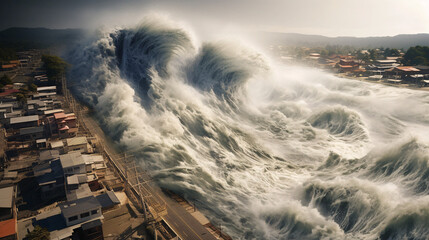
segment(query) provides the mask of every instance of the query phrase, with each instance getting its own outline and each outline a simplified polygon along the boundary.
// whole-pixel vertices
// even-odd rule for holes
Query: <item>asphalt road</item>
[[[216,240],[216,238],[203,226],[188,212],[179,204],[164,194],[160,191],[153,191],[152,194],[165,201],[167,209],[167,215],[163,216],[164,221],[168,224],[179,237],[184,240]],[[104,145],[109,147],[109,153],[116,154],[114,143],[112,143],[95,121],[89,116],[83,113],[81,116],[82,119],[88,127],[92,135],[97,137]]]

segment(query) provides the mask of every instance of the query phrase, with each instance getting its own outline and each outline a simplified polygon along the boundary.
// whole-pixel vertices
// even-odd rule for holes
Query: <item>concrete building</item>
[[[78,151],[82,153],[92,153],[92,149],[90,145],[89,145],[86,137],[73,137],[75,138],[70,138],[66,139],[66,152],[74,151]]]
[[[65,195],[64,178],[64,173],[61,164],[60,160],[51,160],[38,165],[33,167],[33,171],[36,178],[39,186],[41,190],[41,196],[42,200],[48,200],[57,198]]]
[[[68,240],[72,239],[91,240],[103,240],[102,222],[104,218],[101,213],[101,207],[98,201],[92,196],[72,201],[68,201],[59,205],[60,206],[43,212],[32,218],[20,222],[18,226],[19,230],[19,239],[23,239],[26,233],[33,230],[35,226],[39,225],[40,226],[47,229],[50,233],[50,239],[55,240]]]
[[[60,205],[61,212],[66,222],[66,225],[69,226],[75,225],[84,222],[102,217],[101,208],[100,204],[94,196],[78,199],[74,201],[69,201],[65,203]]]
[[[15,199],[15,187],[11,186],[9,187],[0,188],[0,220],[7,220],[13,218],[15,214],[14,215],[15,207],[14,203]]]
[[[56,86],[44,86],[42,87],[37,87],[37,92],[40,93],[55,93],[55,94],[57,93],[56,88]]]
[[[16,129],[28,127],[38,127],[40,122],[39,120],[39,116],[37,115],[32,115],[28,116],[24,116],[12,118],[10,119],[10,123],[9,123],[11,128]]]
[[[39,156],[39,164],[43,164],[43,163],[52,161],[57,160],[59,160],[60,155],[58,150],[46,150],[44,151],[40,151]]]
[[[9,113],[13,112],[13,107],[15,106],[11,103],[1,103],[0,106],[0,111],[2,112]]]
[[[59,113],[54,113],[53,116],[49,116],[47,119],[50,129],[51,134],[57,134],[61,138],[66,138],[75,137],[77,133],[78,130],[77,119],[74,113],[70,113],[66,114],[62,112],[57,112]]]
[[[66,154],[60,156],[61,165],[63,169],[65,176],[73,175],[78,174],[86,174],[86,168],[85,163],[80,152],[74,151],[75,152],[70,152]]]
[[[53,141],[49,143],[50,147],[52,150],[56,150],[61,154],[65,153],[64,152],[64,144],[62,140],[58,140],[60,141]]]

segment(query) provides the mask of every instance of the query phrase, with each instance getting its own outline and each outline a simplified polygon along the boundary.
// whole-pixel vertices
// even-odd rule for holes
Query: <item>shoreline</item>
[[[332,75],[337,77],[340,78],[352,80],[365,82],[375,84],[373,83],[377,84],[394,87],[399,88],[404,88],[412,90],[422,91],[426,91],[429,92],[429,87],[418,87],[414,84],[404,83],[397,83],[399,84],[389,83],[384,80],[386,79],[378,80],[370,80],[366,77],[362,77],[348,76],[344,74],[338,73],[327,72],[327,73],[331,73]]]

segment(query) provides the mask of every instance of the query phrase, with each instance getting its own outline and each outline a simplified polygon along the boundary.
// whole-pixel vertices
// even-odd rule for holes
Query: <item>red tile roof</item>
[[[401,67],[397,67],[395,68],[403,71],[408,71],[406,72],[410,71],[408,72],[420,71],[419,69],[409,66],[399,66]]]
[[[15,93],[19,92],[19,90],[15,89],[8,89],[3,92],[0,92],[0,96],[7,96],[12,94]]]
[[[60,113],[55,113],[54,115],[55,119],[59,119],[66,118],[66,115],[62,112]]]
[[[8,220],[2,221],[0,223],[0,238],[6,237],[11,235],[16,234],[16,219],[12,219]]]

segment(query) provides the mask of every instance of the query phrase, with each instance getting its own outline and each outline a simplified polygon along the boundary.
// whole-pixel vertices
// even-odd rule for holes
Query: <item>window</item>
[[[69,222],[74,221],[78,219],[78,218],[77,214],[76,216],[69,217],[68,220]]]
[[[80,214],[80,217],[83,218],[88,217],[90,215],[89,212],[84,213]]]
[[[97,214],[98,210],[92,210],[91,213],[91,215]]]
[[[74,167],[73,169],[76,171],[80,170],[79,169],[79,167]]]

